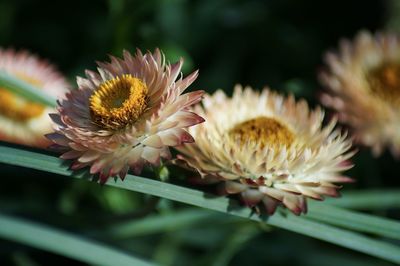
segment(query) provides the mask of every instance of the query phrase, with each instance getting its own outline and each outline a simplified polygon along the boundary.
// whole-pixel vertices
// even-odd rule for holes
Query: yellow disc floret
[[[390,102],[399,102],[400,98],[400,64],[392,63],[385,63],[380,66],[371,70],[367,74],[367,79],[370,86],[372,92],[378,96]]]
[[[256,117],[258,118],[251,119],[238,124],[229,131],[230,137],[237,141],[242,145],[246,144],[250,142],[255,143],[262,148],[266,147],[270,147],[289,146],[293,143],[294,139],[294,135],[289,128],[288,129],[285,125],[273,118],[265,117]]]
[[[0,88],[0,115],[2,115],[15,120],[23,122],[41,115],[44,109],[44,106],[33,102],[28,101],[23,98],[13,94],[13,93],[5,89]]]
[[[147,96],[148,90],[145,84],[140,79],[136,78],[129,74],[126,74],[104,82],[94,91],[89,100],[90,102],[90,109],[93,122],[101,128],[117,130],[122,128],[137,121],[146,108],[147,106]]]

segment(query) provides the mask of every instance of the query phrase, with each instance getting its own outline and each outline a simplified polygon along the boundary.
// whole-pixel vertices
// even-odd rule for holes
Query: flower
[[[380,155],[385,148],[389,148],[394,156],[400,157],[400,43],[399,36],[391,34],[377,34],[373,35],[363,30],[356,36],[354,41],[343,40],[340,44],[340,50],[336,52],[328,52],[325,56],[327,67],[320,73],[320,79],[327,89],[321,96],[321,101],[325,106],[335,110],[340,121],[348,125],[352,131],[357,142],[371,147],[375,156]]]
[[[79,169],[90,165],[90,174],[99,174],[101,183],[106,182],[109,177],[117,175],[123,180],[129,169],[139,175],[145,163],[156,166],[160,164],[160,158],[171,159],[168,146],[174,146],[193,141],[192,137],[185,128],[203,122],[203,118],[188,110],[188,107],[200,101],[204,91],[198,91],[182,94],[187,87],[198,77],[198,71],[194,72],[184,79],[180,73],[183,60],[171,65],[165,63],[164,55],[157,49],[152,53],[143,54],[138,50],[134,57],[128,51],[123,51],[123,58],[110,57],[111,62],[107,63],[98,62],[98,73],[86,71],[86,78],[77,78],[78,89],[67,93],[66,99],[59,102],[58,114],[51,114],[52,119],[55,123],[55,133],[47,136],[66,151],[60,158],[73,159],[72,169]]]
[[[205,95],[202,105],[196,105],[194,111],[205,118],[207,122],[189,129],[196,142],[192,144],[186,144],[176,148],[181,153],[177,157],[176,163],[197,171],[202,179],[196,181],[208,183],[220,183],[223,193],[234,194],[240,194],[244,202],[250,206],[254,206],[261,202],[265,205],[267,212],[272,214],[280,202],[294,213],[298,215],[307,211],[306,197],[322,200],[324,195],[333,196],[338,196],[338,186],[332,183],[343,182],[349,182],[353,180],[339,173],[352,167],[347,161],[355,152],[349,151],[351,147],[351,141],[334,128],[336,121],[332,120],[325,128],[321,125],[324,115],[321,109],[310,110],[306,102],[302,100],[296,103],[293,95],[286,98],[265,88],[260,94],[249,87],[243,89],[239,85],[235,87],[233,98],[228,98],[223,91],[218,91],[212,95]]]
[[[0,87],[0,139],[5,141],[43,148],[49,145],[49,141],[42,135],[51,132],[51,121],[48,116],[49,112],[54,112],[53,108],[45,106],[42,104],[30,101],[6,89]],[[64,94],[67,90],[68,84],[62,75],[56,71],[55,67],[46,61],[35,56],[26,51],[15,51],[11,49],[4,49],[0,48],[0,71],[3,71],[28,83],[48,94],[54,97],[58,97]]]

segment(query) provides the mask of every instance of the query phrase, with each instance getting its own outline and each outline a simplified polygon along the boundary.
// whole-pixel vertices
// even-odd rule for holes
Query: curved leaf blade
[[[149,266],[154,265],[108,246],[91,240],[82,238],[66,232],[18,218],[17,218],[0,213],[0,237],[28,245],[33,247],[51,252],[91,264],[102,265],[126,265]]]
[[[109,180],[106,184],[111,186],[165,198],[176,201],[249,219],[260,222],[264,222],[271,225],[335,244],[396,263],[400,263],[400,247],[381,241],[377,240],[349,231],[337,228],[290,214],[281,213],[277,213],[273,216],[264,218],[253,214],[251,209],[242,207],[237,201],[224,197],[217,197],[200,191],[141,177],[131,175],[127,175],[125,181],[117,180]],[[52,156],[47,155],[6,146],[0,146],[0,162],[39,170],[76,178],[89,178],[90,176],[85,172],[75,173],[68,169],[63,160]]]

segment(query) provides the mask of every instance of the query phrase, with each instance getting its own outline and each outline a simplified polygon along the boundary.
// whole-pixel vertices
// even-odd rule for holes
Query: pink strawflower
[[[99,174],[101,183],[106,182],[109,177],[118,176],[123,179],[130,168],[136,174],[140,174],[144,164],[159,166],[161,158],[170,159],[169,146],[175,146],[194,141],[192,137],[185,128],[204,122],[203,118],[188,110],[188,107],[200,101],[204,91],[198,91],[182,94],[185,90],[198,76],[198,71],[193,72],[187,78],[182,78],[181,70],[183,59],[172,65],[165,63],[164,55],[157,49],[152,53],[143,54],[138,50],[135,56],[124,50],[123,58],[110,57],[111,63],[98,63],[98,72],[86,71],[86,78],[77,78],[78,89],[70,92],[66,96],[66,100],[59,101],[58,114],[51,115],[55,125],[55,133],[47,136],[60,146],[64,147],[66,151],[60,158],[75,160],[70,168],[79,169],[90,165],[90,174]]]

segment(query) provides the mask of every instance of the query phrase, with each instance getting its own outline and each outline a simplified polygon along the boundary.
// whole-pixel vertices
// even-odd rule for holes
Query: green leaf
[[[324,201],[336,206],[354,209],[373,210],[378,210],[394,208],[400,209],[400,189],[372,189],[374,190],[351,191],[347,191],[343,192],[343,197],[338,199],[330,198]]]
[[[235,234],[232,234],[229,238],[225,240],[225,245],[219,250],[215,254],[210,262],[210,265],[215,266],[222,266],[229,265],[230,260],[232,259],[237,252],[241,250],[246,243],[251,240],[259,234],[260,234],[260,230],[254,226],[246,225],[242,226],[235,230]]]
[[[179,254],[179,252],[182,248],[180,247],[183,245],[182,240],[179,236],[181,231],[177,233],[176,232],[172,233],[170,232],[164,235],[156,248],[153,255],[153,261],[166,266],[173,265],[177,264],[175,263]]]
[[[106,184],[112,186],[165,198],[176,201],[249,219],[292,231],[368,254],[380,258],[396,263],[400,263],[400,247],[381,241],[377,240],[349,231],[337,228],[317,222],[305,218],[279,212],[272,216],[264,218],[254,214],[251,209],[243,207],[235,200],[224,197],[218,197],[196,190],[132,175],[128,175],[124,181],[118,180],[109,180]],[[72,172],[68,167],[63,160],[47,155],[6,146],[0,146],[0,162],[18,166],[21,166],[76,178],[90,178],[87,172]],[[339,215],[334,219],[342,219]]]
[[[129,238],[135,236],[145,235],[151,233],[156,233],[179,229],[180,228],[202,222],[207,219],[207,220],[212,219],[219,215],[214,212],[203,210],[195,210],[191,209],[182,211],[164,214],[154,215],[149,216],[142,219],[115,224],[113,224],[107,234],[111,235],[112,237],[119,238]]]
[[[45,93],[40,89],[35,87],[28,83],[9,74],[3,71],[0,71],[0,87],[8,90],[26,99],[52,107],[56,107],[56,100],[49,95]]]
[[[317,202],[309,202],[309,211],[305,217],[345,228],[363,232],[375,234],[386,237],[400,240],[400,222],[367,214],[360,213],[329,205],[323,202]]]
[[[108,246],[86,239],[53,228],[3,214],[0,214],[0,237],[31,246],[40,249],[48,251],[91,264],[102,265],[127,265],[147,266],[154,265]]]

